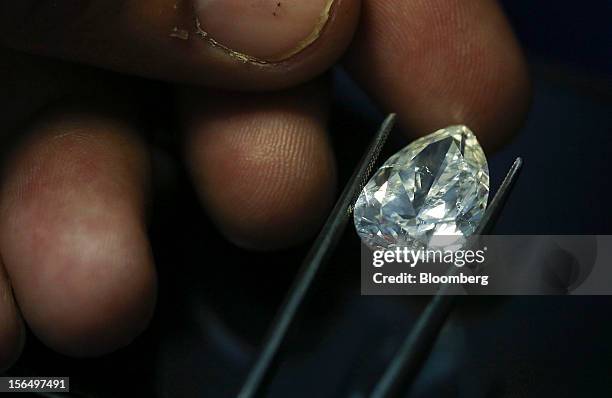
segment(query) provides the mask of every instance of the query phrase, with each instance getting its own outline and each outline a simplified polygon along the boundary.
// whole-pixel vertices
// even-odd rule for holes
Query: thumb
[[[168,80],[211,85],[224,88],[241,88],[260,89],[279,88],[299,83],[320,73],[333,64],[350,42],[359,15],[359,0],[109,0],[25,0],[0,4],[0,43],[10,48],[77,61],[132,74]]]

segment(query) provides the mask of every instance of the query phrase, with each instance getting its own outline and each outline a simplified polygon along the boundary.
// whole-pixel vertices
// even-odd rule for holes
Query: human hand
[[[0,188],[0,368],[9,366],[18,356],[23,343],[24,321],[46,345],[62,353],[79,356],[104,354],[128,343],[148,325],[156,297],[156,276],[146,232],[146,206],[150,183],[149,154],[145,139],[151,132],[147,104],[158,103],[182,115],[175,131],[181,134],[185,157],[203,204],[222,233],[238,245],[258,250],[269,250],[291,245],[314,234],[332,202],[335,185],[334,157],[327,137],[328,89],[319,75],[339,59],[353,77],[385,110],[397,112],[405,132],[426,133],[453,123],[465,123],[474,129],[486,149],[500,146],[520,124],[528,105],[528,78],[521,52],[499,7],[493,0],[358,0],[216,0],[21,1],[0,4],[1,129],[3,170]]]

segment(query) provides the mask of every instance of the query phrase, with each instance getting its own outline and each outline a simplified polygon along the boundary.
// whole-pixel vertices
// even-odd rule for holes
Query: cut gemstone
[[[459,244],[467,237],[473,233],[481,220],[487,205],[489,189],[489,172],[485,155],[474,134],[466,126],[451,126],[416,140],[389,158],[365,186],[355,205],[354,212],[355,227],[363,242],[373,249],[406,246],[415,248],[440,247],[436,242],[443,242],[446,248],[450,243]]]

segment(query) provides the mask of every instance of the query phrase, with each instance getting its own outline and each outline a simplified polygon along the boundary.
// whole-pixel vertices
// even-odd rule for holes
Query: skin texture
[[[144,197],[148,172],[147,157],[127,124],[116,115],[94,115],[72,109],[69,116],[62,112],[45,117],[33,128],[34,132],[17,150],[12,168],[7,171],[1,197],[0,247],[20,308],[30,327],[39,338],[53,348],[74,355],[103,353],[116,346],[126,344],[144,328],[152,314],[155,297],[155,274],[145,232],[144,215]]]
[[[243,90],[277,89],[291,86],[307,80],[321,73],[337,60],[351,40],[359,15],[359,0],[336,0],[331,14],[317,41],[287,62],[276,62],[273,66],[247,62],[228,55],[226,51],[200,38],[197,33],[194,6],[190,1],[164,0],[131,1],[117,0],[79,2],[70,0],[44,1],[35,0],[31,8],[4,3],[0,5],[0,45],[87,63],[123,72],[159,79]],[[186,40],[177,38],[175,29],[186,31],[190,37]],[[57,18],[49,18],[50,13]]]
[[[242,246],[262,250],[281,248],[299,242],[315,233],[323,220],[323,216],[332,203],[336,179],[335,165],[324,122],[327,118],[328,104],[327,90],[321,81],[279,93],[243,96],[233,93],[212,92],[205,97],[195,96],[188,90],[183,94],[181,103],[185,104],[187,135],[185,144],[186,156],[193,171],[194,180],[209,213],[224,234]],[[301,226],[295,233],[287,234],[296,225]],[[227,157],[228,150],[235,156]],[[227,203],[234,203],[229,209]],[[236,213],[235,208],[243,209]]]
[[[336,0],[317,39],[289,58],[297,39],[310,31],[322,2],[285,1],[287,19],[274,24],[274,34],[257,24],[223,32],[223,26],[204,23],[218,39],[252,55],[283,60],[264,63],[238,57],[197,34],[195,3],[186,0],[28,1],[0,3],[0,105],[1,177],[0,182],[0,368],[9,366],[18,356],[23,343],[22,319],[43,342],[59,352],[79,356],[106,354],[130,342],[148,323],[155,305],[156,278],[146,231],[146,210],[150,173],[146,126],[155,115],[149,104],[178,112],[178,122],[169,133],[182,136],[185,159],[205,209],[223,234],[237,245],[257,250],[283,249],[315,234],[334,199],[335,163],[325,128],[329,110],[329,82],[317,77],[340,59],[355,80],[371,94],[384,111],[398,111],[404,132],[413,137],[455,123],[469,124],[488,151],[505,143],[523,119],[529,102],[529,84],[523,57],[498,5],[491,0],[362,0]],[[235,1],[215,11],[230,17]],[[265,8],[267,0],[241,2]],[[165,83],[142,80],[132,76],[160,79]],[[225,154],[234,153],[231,163]],[[257,10],[248,18],[258,18]]]
[[[475,131],[486,150],[494,150],[506,142],[522,121],[517,115],[523,115],[527,111],[529,87],[528,73],[518,45],[505,18],[496,2],[488,0],[467,2],[459,0],[373,0],[364,3],[362,21],[357,37],[346,59],[346,65],[356,78],[384,107],[395,111],[410,134],[417,136],[451,124],[465,124]]]

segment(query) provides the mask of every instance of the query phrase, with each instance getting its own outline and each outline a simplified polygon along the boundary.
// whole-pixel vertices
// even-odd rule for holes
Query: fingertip
[[[128,123],[117,116],[103,116],[72,110],[45,116],[45,120],[32,127],[31,138],[23,142],[9,162],[0,200],[1,215],[0,238],[3,259],[22,313],[34,334],[47,345],[61,353],[77,356],[87,356],[104,354],[129,343],[146,327],[153,313],[156,293],[156,277],[143,216],[148,172],[146,153]]]
[[[75,4],[81,2],[56,2],[44,1],[34,7],[24,8],[6,5],[4,17],[12,23],[0,26],[0,40],[6,47],[42,55],[49,55],[115,70],[119,72],[178,82],[241,90],[268,90],[294,86],[320,74],[334,64],[349,44],[356,26],[360,10],[360,0],[315,0],[311,1],[291,0],[198,0],[179,2],[172,0],[151,0],[122,3],[103,1],[90,1],[84,6]]]
[[[51,348],[63,354],[76,357],[88,357],[104,355],[126,346],[136,338],[147,328],[153,315],[156,301],[156,276],[151,270],[153,263],[147,254],[138,255],[131,250],[127,253],[118,250],[110,256],[99,255],[79,256],[78,263],[82,268],[84,264],[99,268],[105,268],[108,272],[101,273],[91,270],[73,273],[62,280],[62,291],[50,288],[43,294],[47,303],[33,301],[29,303],[31,307],[28,315],[28,321],[37,337]],[[65,253],[58,257],[48,259],[48,266],[60,268],[67,265]],[[90,236],[86,239],[93,240],[96,236]],[[114,249],[108,246],[100,249]],[[122,255],[127,256],[122,258],[115,257]]]
[[[195,184],[210,215],[226,237],[239,246],[259,250],[271,250],[291,246],[313,235],[319,227],[333,199],[336,180],[335,162],[326,133],[326,101],[319,87],[308,86],[286,92],[244,96],[218,93],[213,99],[191,109],[186,151]]]
[[[224,235],[231,241],[241,247],[254,250],[265,251],[289,247],[301,242],[313,235],[320,226],[324,216],[331,203],[335,186],[335,167],[330,155],[318,151],[320,143],[314,143],[304,136],[312,131],[293,131],[290,125],[280,132],[274,130],[257,132],[253,131],[239,143],[218,141],[218,147],[209,147],[206,157],[199,158],[194,162],[202,169],[206,183],[196,180],[196,184],[210,187],[203,192],[209,212]],[[232,158],[221,155],[230,149]],[[294,135],[290,138],[281,134]]]
[[[276,62],[284,60],[300,52],[318,39],[329,19],[334,0],[313,0],[305,2],[300,0],[267,0],[255,2],[240,0],[195,0],[195,10],[200,35],[212,44],[226,50],[232,55],[256,62]],[[239,18],[241,23],[228,23]]]
[[[464,124],[472,128],[487,151],[498,148],[509,140],[523,122],[529,106],[530,90],[529,75],[524,56],[510,26],[497,2],[490,0],[468,1],[418,0],[407,2],[400,0],[373,0],[364,4],[364,16],[358,35],[347,57],[347,67],[356,78],[385,108],[397,111],[401,124],[413,138],[453,124]]]
[[[30,327],[39,339],[51,348],[63,354],[78,357],[96,356],[105,354],[127,345],[145,330],[151,319],[155,308],[157,284],[152,257],[143,228],[136,223],[124,221],[133,217],[132,213],[113,206],[101,206],[103,212],[111,212],[113,216],[85,217],[80,221],[68,223],[29,219],[27,214],[16,214],[19,225],[37,230],[32,239],[20,239],[21,251],[29,247],[29,253],[22,254],[21,265],[35,271],[37,277],[28,282],[21,281],[18,298]],[[83,212],[82,208],[72,208],[75,213]]]
[[[298,85],[324,73],[342,56],[352,40],[359,18],[362,0],[318,0],[311,2],[291,0],[268,0],[257,3],[257,7],[249,2],[230,1],[248,7],[263,8],[268,18],[281,22],[269,23],[255,23],[252,33],[241,24],[221,23],[217,20],[216,24],[223,27],[221,37],[225,36],[225,30],[232,25],[240,26],[240,32],[234,32],[234,27],[228,40],[235,43],[236,50],[223,44],[225,40],[217,41],[214,34],[206,32],[206,24],[196,26],[200,34],[195,35],[195,46],[204,60],[214,58],[217,62],[207,65],[207,84],[216,88],[252,91],[285,89]],[[292,15],[301,14],[299,20],[306,19],[311,26],[307,27],[301,22],[292,22]],[[227,7],[234,17],[239,14],[242,22],[244,13],[239,13],[231,4]],[[224,1],[210,0],[210,3],[229,4]],[[296,39],[306,32],[312,32],[302,39]],[[302,32],[296,36],[294,30]],[[282,10],[278,10],[280,2]],[[255,51],[247,51],[252,47]],[[256,55],[251,57],[250,52]],[[224,22],[232,19],[226,18]],[[244,43],[257,43],[251,45]]]

